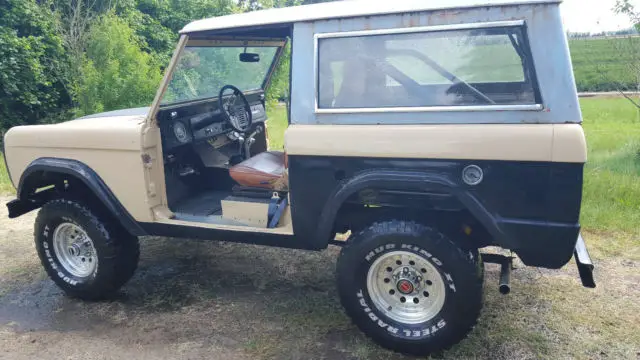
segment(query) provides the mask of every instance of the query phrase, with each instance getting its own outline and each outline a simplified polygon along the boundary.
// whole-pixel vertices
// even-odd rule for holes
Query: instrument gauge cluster
[[[184,144],[189,143],[190,139],[189,133],[184,123],[180,121],[175,121],[173,124],[173,132],[175,136],[179,143]]]

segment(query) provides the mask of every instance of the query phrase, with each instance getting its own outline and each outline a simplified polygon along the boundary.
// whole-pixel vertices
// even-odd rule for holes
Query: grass
[[[11,183],[6,167],[2,153],[0,151],[0,195],[5,194],[13,193],[15,191]]]
[[[340,306],[335,285],[335,262],[339,249],[333,246],[322,252],[311,252],[229,243],[145,237],[142,241],[141,261],[137,273],[116,299],[103,302],[84,302],[65,299],[46,277],[38,262],[32,242],[33,213],[15,220],[6,220],[6,210],[0,207],[0,289],[7,289],[5,298],[0,290],[0,341],[4,340],[6,358],[19,358],[36,353],[35,348],[53,343],[60,344],[54,350],[58,358],[76,358],[83,354],[98,354],[107,347],[117,353],[124,352],[134,358],[154,354],[153,358],[207,358],[214,354],[226,359],[310,359],[409,360],[413,359],[384,350],[369,340],[353,325]],[[624,265],[625,258],[612,260],[597,254],[598,289],[592,290],[580,288],[573,263],[561,270],[552,271],[518,266],[513,273],[513,292],[506,297],[497,292],[498,268],[487,264],[484,292],[484,307],[477,325],[468,338],[448,351],[433,355],[434,359],[635,359],[640,348],[640,334],[637,330],[640,312],[637,264]],[[21,332],[2,332],[4,324],[16,324]],[[87,338],[92,339],[79,350],[75,344]],[[188,349],[168,347],[173,344],[183,344]],[[162,349],[163,356],[153,352]]]
[[[626,99],[585,99],[581,101],[588,147],[588,162],[585,169],[582,215],[582,222],[586,228],[599,231],[621,231],[640,236],[637,225],[640,221],[640,123],[637,111]]]
[[[620,38],[618,39],[572,39],[569,43],[577,86],[580,91],[614,91],[621,85],[626,89],[635,89],[637,82],[633,73],[629,68],[627,64],[637,63],[637,50],[640,45],[640,38]]]
[[[287,116],[287,107],[279,105],[269,106],[267,113],[269,119],[267,123],[267,130],[268,134],[269,148],[275,150],[280,150],[284,149],[284,133],[288,125]]]

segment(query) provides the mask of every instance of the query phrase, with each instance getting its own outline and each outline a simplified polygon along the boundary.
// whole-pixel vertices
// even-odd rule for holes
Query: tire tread
[[[97,280],[97,286],[81,289],[71,286],[62,280],[47,263],[40,250],[38,252],[45,269],[52,280],[70,296],[86,300],[97,300],[106,298],[123,286],[134,274],[138,263],[140,251],[138,238],[129,234],[116,223],[109,221],[103,221],[83,203],[74,199],[59,198],[46,203],[39,212],[35,221],[34,234],[36,241],[36,247],[39,248],[38,241],[42,227],[46,225],[46,221],[52,217],[73,214],[72,219],[77,222],[79,217],[89,222],[88,226],[93,227],[101,237],[97,239],[91,238],[95,245],[96,240],[102,242],[100,248],[108,253],[101,255],[99,267],[104,270],[99,274],[106,276]],[[80,224],[84,227],[88,224]]]
[[[468,277],[478,279],[474,283],[473,291],[480,294],[480,301],[471,301],[467,313],[474,318],[467,327],[456,329],[454,335],[444,343],[439,343],[436,351],[447,350],[468,336],[469,332],[476,326],[482,307],[483,268],[482,260],[477,251],[463,250],[459,245],[431,226],[414,221],[410,221],[394,219],[385,221],[378,221],[350,236],[338,257],[338,270],[336,275],[340,286],[340,277],[341,267],[345,266],[344,259],[349,257],[351,252],[366,242],[374,235],[394,233],[423,236],[427,233],[431,243],[437,247],[445,241],[450,249],[455,249],[457,258],[464,260],[470,272]],[[388,349],[401,354],[409,354],[419,356],[425,356],[434,351],[424,351],[416,346],[409,347],[404,343],[374,337],[369,333],[366,325],[360,323],[351,316],[352,320],[368,338]],[[352,305],[342,294],[340,300],[342,305],[348,312]]]

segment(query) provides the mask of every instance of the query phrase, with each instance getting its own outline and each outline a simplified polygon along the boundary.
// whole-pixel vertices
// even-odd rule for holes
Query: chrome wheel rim
[[[53,243],[54,253],[59,263],[67,272],[76,277],[87,277],[93,274],[98,264],[98,260],[93,242],[87,234],[82,228],[75,224],[66,222],[57,226],[53,234]]]
[[[394,251],[382,255],[370,266],[367,276],[367,288],[371,299],[376,308],[392,320],[406,324],[418,324],[430,320],[438,314],[444,305],[446,294],[444,280],[441,274],[431,262],[419,255],[406,251]]]

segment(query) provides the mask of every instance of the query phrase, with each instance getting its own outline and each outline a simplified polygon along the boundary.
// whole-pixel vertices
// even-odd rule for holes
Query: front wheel
[[[338,289],[343,306],[356,325],[367,335],[382,346],[398,352],[421,356],[448,348],[463,339],[476,323],[482,304],[483,265],[476,252],[463,250],[443,234],[432,228],[418,223],[401,221],[388,221],[373,224],[348,240],[340,255],[337,265]]]
[[[139,255],[139,244],[137,238],[126,233],[118,225],[100,218],[86,206],[74,200],[58,199],[45,204],[41,209],[35,222],[35,243],[38,254],[45,269],[52,280],[70,296],[88,300],[94,300],[107,297],[116,291],[131,278],[137,266]]]

